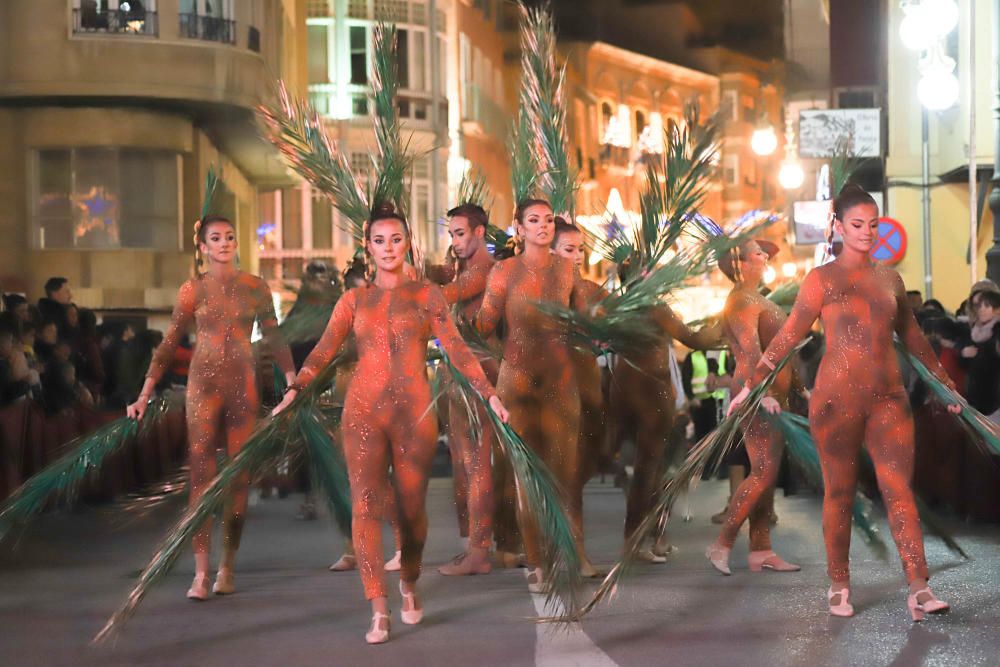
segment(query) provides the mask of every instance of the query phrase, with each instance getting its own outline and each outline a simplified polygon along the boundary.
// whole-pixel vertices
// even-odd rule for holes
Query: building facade
[[[448,208],[448,142],[450,113],[447,91],[450,47],[448,31],[453,19],[453,4],[447,0],[310,0],[306,5],[305,40],[309,100],[325,120],[327,133],[348,156],[356,174],[363,179],[371,171],[374,134],[370,118],[373,27],[380,21],[395,23],[398,30],[397,48],[400,85],[398,103],[404,142],[416,157],[409,181],[409,220],[417,241],[428,256],[442,255],[447,246],[446,233],[439,221]],[[260,241],[261,275],[275,286],[298,281],[304,265],[312,259],[328,262],[342,270],[354,255],[355,245],[331,202],[302,182],[292,187],[278,189],[261,195],[261,232]]]
[[[961,15],[958,27],[947,45],[948,55],[956,60],[960,91],[957,104],[950,109],[928,114],[930,169],[930,238],[932,295],[950,310],[955,310],[968,295],[973,279],[970,263],[973,254],[977,257],[976,279],[984,277],[986,272],[985,253],[993,244],[993,217],[988,207],[989,178],[992,174],[994,146],[993,106],[995,99],[993,40],[997,20],[993,3],[988,0],[966,0],[958,3]],[[897,3],[889,3],[886,28],[888,45],[888,125],[890,129],[886,172],[889,188],[885,211],[903,224],[908,236],[908,251],[897,267],[909,288],[926,291],[921,192],[922,131],[921,106],[916,90],[919,78],[918,55],[904,48],[898,34],[903,15]],[[970,144],[976,144],[972,152],[978,173],[976,214],[977,240],[973,249],[971,239],[968,175]],[[970,46],[969,13],[971,2],[975,3],[975,68],[971,66],[969,58]],[[974,139],[970,142],[970,123],[973,111],[976,117]],[[970,81],[975,83],[975,96],[970,95]]]
[[[9,241],[0,250],[0,283],[3,289],[38,297],[47,276],[69,277],[79,305],[103,311],[132,310],[155,315],[169,312],[177,288],[190,274],[193,254],[192,225],[199,214],[208,166],[221,170],[223,186],[215,208],[236,223],[244,268],[257,271],[258,192],[290,181],[278,155],[258,137],[252,110],[272,97],[276,72],[295,90],[305,82],[296,47],[301,8],[295,0],[208,1],[204,0],[40,0],[0,3],[0,226]]]

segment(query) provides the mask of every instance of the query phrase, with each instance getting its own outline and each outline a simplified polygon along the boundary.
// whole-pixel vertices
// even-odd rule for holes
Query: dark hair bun
[[[869,204],[877,207],[877,204],[872,196],[862,187],[858,184],[853,182],[848,182],[843,186],[838,195],[833,201],[834,218],[843,221],[844,214],[850,209],[858,205],[865,204]]]
[[[372,219],[376,218],[392,216],[396,215],[396,211],[394,205],[390,202],[381,202],[372,210]]]

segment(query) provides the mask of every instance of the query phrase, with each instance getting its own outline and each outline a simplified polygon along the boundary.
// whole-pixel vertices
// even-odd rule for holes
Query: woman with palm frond
[[[579,473],[575,485],[568,490],[573,494],[575,503],[582,505],[583,487],[598,470],[609,463],[610,455],[607,451],[606,426],[606,414],[602,386],[601,370],[593,351],[572,347],[571,353],[580,394],[581,412],[578,451],[579,460],[578,465]],[[554,253],[573,262],[577,283],[576,288],[582,298],[582,306],[589,309],[609,294],[602,286],[583,277],[582,273],[585,254],[584,236],[581,229],[557,215],[555,221],[555,235],[552,246]],[[584,528],[580,525],[576,527],[582,535]]]
[[[405,262],[411,246],[410,233],[405,217],[390,204],[377,204],[364,229],[365,252],[374,262],[376,273],[368,285],[350,290],[339,301],[322,338],[274,413],[280,412],[330,363],[352,331],[355,335],[359,359],[354,374],[367,382],[348,386],[342,420],[343,445],[350,479],[352,510],[352,533],[366,598],[371,601],[373,616],[366,642],[383,643],[389,640],[389,611],[382,558],[381,524],[385,506],[384,495],[391,486],[387,476],[391,464],[402,539],[400,591],[404,599],[401,615],[404,624],[420,624],[424,612],[416,593],[428,523],[425,504],[429,473],[437,439],[437,417],[427,409],[433,399],[424,367],[428,340],[436,336],[456,366],[464,373],[503,421],[507,418],[506,410],[458,332],[439,289],[409,277]]]
[[[169,329],[155,352],[139,397],[127,410],[129,417],[141,419],[155,387],[169,366],[175,351],[190,325],[195,324],[197,341],[190,368],[186,404],[191,480],[190,505],[198,504],[201,490],[216,476],[216,446],[223,442],[230,457],[235,456],[254,429],[260,405],[254,356],[250,340],[254,319],[258,321],[276,360],[289,382],[295,376],[290,351],[279,333],[270,291],[262,278],[240,271],[237,267],[236,227],[225,217],[208,215],[195,223],[196,276],[183,284],[179,291]],[[224,549],[212,591],[217,594],[234,593],[233,569],[247,509],[249,479],[245,476],[234,486],[224,519]],[[186,596],[195,601],[209,598],[209,550],[211,529],[207,522],[194,538],[195,578]],[[201,273],[202,258],[207,258],[207,269]]]
[[[784,442],[780,432],[763,416],[756,416],[743,429],[743,437],[751,467],[750,475],[746,477],[732,495],[721,533],[716,542],[707,549],[706,555],[717,570],[726,575],[730,574],[729,555],[742,524],[749,518],[750,547],[749,566],[751,570],[798,571],[800,567],[782,560],[772,549],[770,538],[770,518],[773,506],[774,487],[778,476]],[[784,313],[775,303],[762,295],[758,289],[768,262],[777,252],[777,245],[763,240],[751,240],[734,249],[723,252],[719,258],[719,268],[734,284],[723,311],[723,329],[737,365],[734,380],[738,387],[752,372],[762,353],[786,320]],[[788,366],[775,380],[761,405],[769,413],[776,414],[786,407],[792,379],[792,369]]]
[[[615,443],[631,440],[635,445],[634,472],[628,493],[624,536],[627,541],[652,508],[657,483],[665,460],[664,449],[676,420],[675,391],[671,373],[670,352],[674,339],[693,349],[707,350],[718,346],[722,330],[717,324],[693,332],[665,302],[650,308],[647,317],[650,329],[658,333],[658,342],[645,348],[617,358],[612,375],[609,397],[609,410]],[[651,549],[640,551],[638,558],[653,563],[664,563],[670,548],[656,543]],[[628,261],[618,267],[623,282],[628,281]]]
[[[834,201],[834,229],[843,236],[843,249],[837,259],[810,272],[802,284],[791,315],[771,341],[744,387],[734,398],[730,410],[736,409],[808,332],[817,318],[822,320],[827,344],[810,401],[809,421],[821,458],[824,485],[823,526],[831,585],[827,594],[831,615],[849,617],[855,612],[850,602],[849,546],[860,450],[864,444],[874,463],[878,482],[889,516],[890,526],[909,586],[908,609],[914,622],[923,620],[925,614],[946,611],[950,605],[937,599],[927,585],[928,573],[917,507],[911,487],[914,462],[914,435],[911,411],[902,381],[893,339],[896,333],[911,352],[936,374],[941,383],[954,387],[917,325],[900,276],[891,268],[873,263],[870,253],[877,235],[880,211],[871,196],[857,185],[848,184]],[[958,414],[962,406],[950,404],[949,411]]]
[[[549,252],[554,235],[554,214],[548,202],[540,199],[528,199],[518,203],[515,214],[516,232],[525,245],[522,253],[496,264],[490,274],[482,306],[475,320],[478,331],[485,336],[492,335],[502,317],[507,328],[496,390],[511,411],[510,423],[529,447],[535,451],[560,484],[564,493],[575,487],[579,473],[577,445],[580,415],[580,399],[565,332],[559,325],[553,323],[536,308],[537,302],[552,301],[567,307],[582,301],[576,286],[575,271],[571,262]],[[546,589],[546,576],[541,567],[543,561],[536,525],[516,497],[515,486],[504,479],[505,467],[498,466],[496,483],[497,503],[518,508],[518,521],[524,544],[530,591],[541,592]],[[578,527],[581,508],[576,498],[567,496],[564,500],[573,525]],[[582,545],[582,535],[576,534],[577,543]],[[498,559],[508,555],[499,553]]]
[[[336,405],[343,406],[349,386],[354,376],[358,358],[353,332],[348,337],[338,358],[334,385],[331,400]],[[402,542],[394,494],[385,493],[384,520],[391,525],[396,547],[394,555],[385,565],[385,571],[399,571],[400,567]],[[343,279],[345,291],[366,286],[368,282],[366,265],[363,260],[356,255],[344,272]],[[349,533],[345,542],[345,550],[339,559],[330,566],[330,571],[341,572],[357,569],[357,559],[352,538]],[[342,450],[343,446],[342,428],[337,428],[333,436]]]

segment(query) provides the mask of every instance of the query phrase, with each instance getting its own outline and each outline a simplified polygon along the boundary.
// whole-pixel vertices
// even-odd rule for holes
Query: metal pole
[[[1000,65],[1000,0],[994,0],[993,4],[992,31],[992,51],[993,73],[992,83],[994,95],[994,172],[991,180],[992,190],[989,199],[989,204],[993,217],[993,246],[986,252],[987,266],[987,276],[994,281],[1000,281],[1000,73],[998,69]]]
[[[928,110],[922,106],[922,216],[923,238],[923,261],[925,289],[924,300],[933,298],[932,289],[931,239],[930,208],[930,163],[929,140],[929,127]]]
[[[977,116],[976,109],[976,82],[977,78],[976,65],[976,25],[975,12],[976,0],[972,0],[969,4],[969,34],[968,65],[967,69],[969,84],[969,154],[968,168],[970,255],[970,286],[978,280],[978,226],[979,220],[977,182],[977,166],[976,125]]]

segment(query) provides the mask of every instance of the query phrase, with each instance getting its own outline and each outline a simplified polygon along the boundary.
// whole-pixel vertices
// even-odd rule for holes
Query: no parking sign
[[[873,260],[884,263],[897,264],[905,255],[907,247],[907,236],[905,230],[900,222],[892,218],[882,216],[879,220],[878,231],[878,237],[870,253]]]

